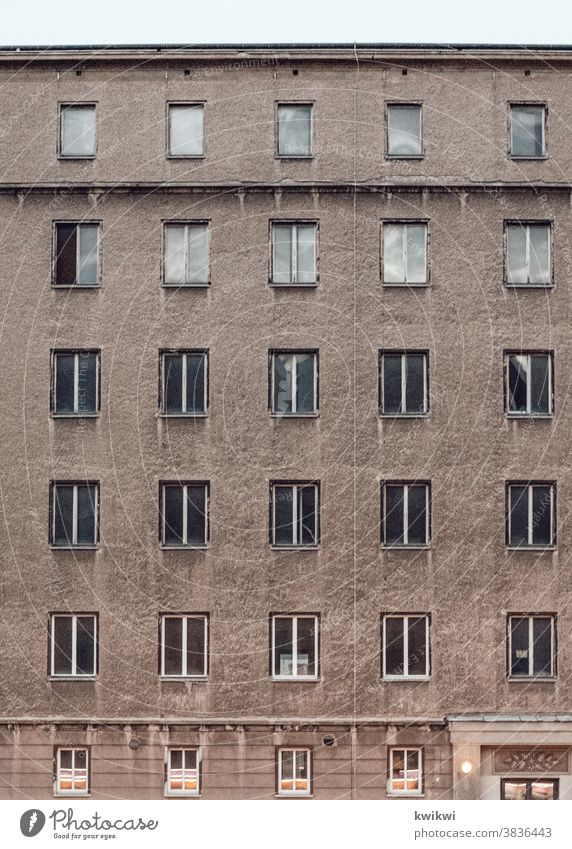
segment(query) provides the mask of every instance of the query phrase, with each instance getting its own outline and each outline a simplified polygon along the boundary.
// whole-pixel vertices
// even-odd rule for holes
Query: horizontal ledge
[[[379,725],[383,726],[402,725],[446,725],[447,720],[444,716],[414,717],[400,717],[352,716],[330,717],[322,716],[306,717],[231,716],[227,717],[190,716],[186,717],[159,716],[103,717],[53,715],[49,716],[0,717],[0,725],[59,724],[124,725],[133,726],[149,724],[154,725],[266,725],[270,726],[279,725],[289,726],[296,725],[321,725],[330,726]]]

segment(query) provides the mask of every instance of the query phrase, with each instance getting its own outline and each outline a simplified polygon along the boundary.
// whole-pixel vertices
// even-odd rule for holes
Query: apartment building
[[[572,48],[359,45],[0,48],[1,435],[0,797],[5,798],[96,798],[535,799],[572,798],[572,594],[571,336]]]

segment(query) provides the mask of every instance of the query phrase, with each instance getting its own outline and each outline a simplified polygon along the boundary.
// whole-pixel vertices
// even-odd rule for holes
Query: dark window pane
[[[317,491],[315,486],[305,486],[298,489],[299,501],[299,510],[301,530],[301,536],[300,543],[304,545],[313,545],[317,543],[316,524],[317,526]]]
[[[204,485],[194,486],[187,486],[187,541],[189,545],[204,545],[206,542],[206,489]]]
[[[96,487],[92,485],[86,486],[78,486],[78,508],[77,531],[77,540],[78,544],[95,544],[96,540],[96,523],[95,519],[96,511]]]
[[[553,541],[551,516],[552,512],[552,488],[549,486],[533,486],[532,508],[533,510],[532,521],[533,545],[551,545]]]
[[[71,749],[60,749],[60,765],[62,769],[72,769],[73,752]]]
[[[509,412],[527,412],[527,359],[525,356],[511,355],[509,361]]]
[[[408,620],[408,675],[427,675],[427,654],[426,631],[426,621],[425,617],[420,617],[414,618],[410,617]]]
[[[517,546],[528,545],[528,487],[524,486],[513,486],[510,487],[510,546]]]
[[[296,354],[297,366],[297,413],[311,413],[315,412],[314,382],[315,358],[313,354]]]
[[[406,357],[406,413],[423,413],[425,410],[425,356],[421,354],[408,354]]]
[[[98,355],[94,353],[84,353],[80,352],[78,356],[78,413],[93,413],[97,411],[97,388],[98,366]]]
[[[274,358],[274,383],[273,412],[292,413],[293,355],[280,355],[276,354]]]
[[[282,675],[293,675],[293,670],[292,622],[291,618],[281,618],[279,617],[274,620],[274,674],[279,676]]]
[[[183,490],[182,486],[164,486],[164,544],[169,545],[183,545]]]
[[[385,621],[385,674],[390,675],[404,675],[404,631],[403,618],[389,617]]]
[[[514,617],[510,619],[511,637],[511,647],[510,674],[513,676],[529,676],[529,622],[528,618],[518,618]]]
[[[396,544],[401,545],[404,543],[404,486],[399,486],[389,485],[385,487],[385,545],[392,545]]]
[[[95,618],[92,616],[80,617],[77,618],[77,633],[76,637],[77,653],[77,674],[91,675],[95,674]]]
[[[56,228],[56,258],[55,281],[56,285],[74,285],[76,281],[77,237],[77,226],[73,224],[59,224]]]
[[[55,405],[55,413],[74,413],[74,386],[75,354],[56,354]]]
[[[57,616],[53,618],[54,648],[53,670],[54,674],[71,675],[73,670],[72,663],[72,616]]]
[[[427,486],[423,485],[410,485],[408,488],[408,520],[409,524],[408,533],[408,544],[413,545],[423,545],[428,542],[427,535],[427,499],[428,493]]]
[[[281,754],[281,762],[282,772],[281,776],[282,780],[288,780],[292,781],[294,777],[294,752],[291,750],[283,750]]]
[[[73,486],[62,485],[61,484],[54,486],[54,530],[53,545],[71,545],[73,541],[72,531],[73,525]]]
[[[277,545],[293,545],[293,488],[290,486],[276,486],[273,491],[274,501],[274,543]]]
[[[164,407],[166,413],[182,413],[182,355],[169,355],[164,356],[164,372],[165,390]]]
[[[187,620],[187,675],[204,675],[206,671],[205,668],[205,620],[201,617],[189,617]]]
[[[186,412],[193,413],[201,413],[205,412],[205,372],[206,356],[203,354],[187,354],[187,408]]]
[[[533,674],[540,676],[552,676],[552,619],[549,617],[535,617],[533,620]]]
[[[178,770],[182,769],[182,758],[183,754],[182,750],[170,750],[170,765],[172,770]]]
[[[297,623],[297,675],[316,675],[315,658],[315,634],[316,622],[314,618],[298,618]]]
[[[523,800],[527,798],[527,782],[515,780],[508,781],[509,780],[503,782],[503,800]]]
[[[165,617],[164,622],[164,660],[163,675],[181,675],[183,670],[182,659],[182,634],[183,620],[178,617]]]
[[[403,412],[401,405],[402,387],[402,377],[401,354],[384,354],[383,359],[383,412],[387,414],[398,414]]]
[[[533,355],[531,358],[531,413],[537,413],[546,414],[550,413],[550,404],[551,398],[549,372],[549,356],[543,355]]]

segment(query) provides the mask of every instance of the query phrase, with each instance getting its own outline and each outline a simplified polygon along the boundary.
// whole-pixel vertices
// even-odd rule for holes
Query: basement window
[[[89,756],[87,748],[58,748],[56,754],[56,770],[55,795],[89,795]]]
[[[164,229],[164,286],[206,286],[210,284],[210,231],[208,222],[188,222],[186,223],[166,223]]]
[[[554,800],[558,799],[559,793],[559,779],[553,779],[535,778],[531,779],[513,777],[508,779],[501,779],[501,800]]]
[[[71,417],[94,416],[99,412],[99,351],[79,350],[81,351],[54,351],[52,363],[52,414],[56,416],[67,416]]]
[[[554,546],[556,541],[555,526],[556,488],[554,483],[550,482],[523,483],[515,482],[507,484],[507,498],[508,502],[507,519],[507,543],[510,547],[527,548],[545,548]]]
[[[206,415],[208,408],[208,351],[202,350],[189,350],[185,351],[165,351],[161,352],[162,362],[162,370],[161,413],[166,416],[197,416]]]
[[[200,792],[200,751],[195,748],[172,748],[167,751],[165,796],[198,796]]]
[[[276,482],[271,484],[270,541],[273,546],[298,548],[313,547],[319,545],[319,484],[315,482],[306,482],[288,483]]]
[[[208,505],[209,497],[209,482],[188,482],[186,483],[162,483],[162,513],[161,517],[162,539],[163,546],[177,548],[205,548],[209,538]]]
[[[317,680],[318,674],[318,635],[319,621],[317,615],[274,615],[271,622],[272,626],[272,679],[277,680]]]
[[[551,678],[555,676],[555,658],[554,654],[555,638],[555,617],[538,615],[520,616],[512,615],[508,621],[509,651],[510,664],[509,669],[509,677],[522,679]]]
[[[95,482],[78,483],[66,481],[56,481],[51,484],[51,509],[50,542],[52,547],[73,548],[93,548],[98,544],[99,536],[98,520],[99,500],[99,484]]]
[[[97,669],[97,616],[93,614],[52,614],[50,618],[50,676],[55,677],[92,677],[96,675]]]
[[[389,748],[389,760],[388,795],[395,796],[402,796],[421,795],[423,791],[422,780],[422,750],[418,748],[393,748]]]
[[[208,619],[206,615],[192,614],[170,615],[165,614],[161,618],[160,668],[162,677],[197,677],[201,678],[206,677],[208,665]]]
[[[55,228],[55,255],[53,282],[54,286],[67,287],[97,287],[100,283],[99,254],[99,235],[100,227],[99,223],[56,223]]]
[[[277,794],[281,796],[308,796],[311,792],[311,751],[307,749],[282,748],[277,751],[277,775],[278,781]]]
[[[271,411],[274,415],[287,416],[300,416],[317,414],[318,382],[318,353],[313,351],[270,351],[270,373],[271,377],[270,400]]]
[[[60,130],[59,153],[60,157],[77,159],[82,158],[94,158],[96,150],[96,104],[83,104],[60,104]]]

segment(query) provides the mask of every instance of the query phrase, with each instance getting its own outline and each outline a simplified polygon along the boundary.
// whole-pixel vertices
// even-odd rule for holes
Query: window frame
[[[378,403],[379,415],[384,418],[393,419],[398,418],[409,419],[428,418],[430,414],[430,366],[428,349],[399,349],[379,348],[378,353]],[[401,355],[401,402],[403,407],[406,390],[406,360],[408,355],[422,355],[424,359],[424,404],[425,408],[423,412],[407,412],[393,413],[384,411],[384,359],[385,355]]]
[[[424,764],[424,752],[422,746],[394,745],[396,746],[388,746],[388,760],[387,797],[422,797],[424,794],[424,774],[423,770]],[[400,751],[404,753],[405,775],[404,783],[407,784],[407,763],[409,752],[416,752],[418,755],[418,779],[419,789],[410,791],[406,789],[401,791],[393,789],[392,785],[394,781],[393,772],[393,768],[394,752]]]
[[[94,480],[75,480],[53,479],[50,484],[49,543],[52,550],[94,550],[99,547],[100,539],[100,515],[101,493],[100,481]],[[73,538],[77,539],[78,519],[78,490],[79,486],[95,486],[94,525],[94,543],[74,543]],[[56,500],[57,486],[66,486],[73,487],[72,520],[72,542],[64,544],[55,544]]]
[[[508,116],[508,157],[510,160],[523,161],[534,161],[545,160],[549,158],[548,149],[548,103],[545,101],[535,101],[511,100],[507,102]],[[537,155],[531,154],[521,155],[512,153],[513,141],[513,108],[517,109],[520,107],[536,107],[542,109],[543,113],[542,128],[542,141],[543,153]]]
[[[91,754],[89,746],[62,745],[54,747],[54,764],[53,795],[56,797],[83,797],[90,796],[91,792]],[[86,790],[65,790],[60,788],[61,780],[61,751],[72,751],[72,776],[71,781],[74,781],[76,752],[85,752],[86,764],[85,768],[86,776]]]
[[[319,480],[270,480],[270,497],[269,538],[272,549],[285,551],[290,550],[302,551],[307,550],[311,551],[320,548],[321,542],[320,512],[321,506],[321,486]],[[314,531],[315,542],[307,545],[300,542],[294,542],[290,544],[275,543],[276,532],[275,509],[276,501],[274,495],[275,487],[292,487],[295,491],[293,498],[293,520],[292,524],[298,539],[300,535],[299,529],[300,519],[297,514],[297,489],[314,486],[316,493],[315,502],[316,508],[315,512]]]
[[[385,160],[421,160],[425,158],[426,153],[424,125],[424,102],[419,100],[386,100],[384,104],[385,130]],[[420,132],[421,152],[418,154],[391,154],[389,148],[389,112],[392,107],[418,107],[420,112],[420,122],[419,120]]]
[[[557,549],[557,480],[543,480],[521,481],[523,480],[506,480],[505,491],[505,532],[506,546],[508,550],[517,551],[551,551]],[[547,545],[530,543],[526,545],[516,545],[511,543],[511,488],[514,486],[528,487],[528,520],[527,525],[528,537],[530,541],[533,533],[533,512],[532,507],[533,487],[537,486],[550,487],[551,491],[550,519],[551,527],[551,543]]]
[[[97,115],[99,102],[94,100],[78,101],[66,101],[58,101],[58,122],[57,145],[57,159],[64,161],[80,161],[84,160],[93,161],[97,156],[98,139],[97,124]],[[65,154],[63,151],[63,134],[64,126],[63,115],[64,111],[71,107],[75,107],[83,109],[93,108],[95,115],[94,152],[91,154]]]
[[[190,550],[204,550],[208,548],[210,544],[210,481],[204,480],[189,480],[185,479],[180,481],[174,480],[161,480],[159,483],[159,502],[160,506],[159,515],[159,539],[161,549],[173,551]],[[203,486],[205,489],[205,542],[200,544],[191,544],[185,543],[178,545],[165,542],[165,486],[178,487],[184,487],[183,503],[188,509],[188,504],[186,496],[186,487],[191,486]],[[188,519],[187,508],[183,512],[183,528],[188,530]]]
[[[380,221],[380,280],[383,287],[394,288],[409,288],[420,289],[430,287],[431,283],[430,246],[430,218],[382,218]],[[385,226],[425,226],[425,262],[426,280],[422,282],[394,281],[385,282]]]
[[[541,782],[552,783],[554,790],[553,801],[559,800],[559,778],[551,777],[545,777],[539,776],[529,777],[514,775],[513,777],[507,778],[501,778],[500,787],[500,801],[512,801],[505,798],[505,787],[507,783],[526,783],[527,787],[526,786],[525,801],[532,801],[532,783]]]
[[[380,481],[381,503],[381,544],[384,549],[389,550],[425,550],[431,548],[431,523],[432,501],[431,480],[384,480]],[[422,544],[414,543],[391,544],[386,541],[387,534],[386,527],[386,486],[399,486],[406,487],[407,491],[410,486],[426,486],[426,542]],[[405,522],[408,517],[408,509],[407,498],[404,498],[404,512],[403,516],[404,532],[404,538],[408,528],[408,523]]]
[[[313,752],[310,747],[300,746],[286,746],[277,746],[275,752],[276,776],[276,796],[282,798],[310,798],[313,794]],[[294,752],[294,776],[296,768],[296,762],[300,753],[303,753],[306,761],[307,783],[307,790],[282,790],[281,786],[284,781],[282,774],[283,756],[284,752]],[[292,778],[295,784],[296,779]]]
[[[209,673],[209,656],[210,622],[208,613],[176,613],[164,612],[159,614],[159,655],[158,659],[159,669],[159,676],[161,680],[172,681],[185,680],[202,681],[207,680]],[[186,671],[187,663],[186,649],[187,645],[187,632],[186,627],[182,627],[182,646],[181,650],[184,672],[180,674],[165,673],[165,622],[168,618],[181,620],[186,626],[187,619],[202,619],[204,624],[204,641],[203,672],[199,674],[191,674]]]
[[[314,134],[315,128],[315,120],[314,116],[315,100],[275,100],[275,154],[274,158],[280,160],[310,160],[314,158],[315,154]],[[310,107],[310,153],[304,154],[284,154],[280,153],[280,106],[303,106]]]
[[[431,628],[431,614],[426,612],[416,613],[381,613],[381,676],[382,680],[391,682],[396,681],[427,681],[431,679],[432,673]],[[386,648],[387,644],[386,631],[386,623],[388,619],[403,619],[403,666],[404,670],[409,668],[408,649],[408,625],[409,619],[425,618],[425,642],[426,656],[425,673],[411,675],[406,672],[402,675],[388,674],[386,670]]]
[[[211,219],[161,219],[162,236],[161,243],[161,286],[166,289],[173,290],[188,290],[207,289],[212,286],[212,257],[211,253],[212,241],[212,223]],[[167,227],[172,225],[187,227],[197,225],[206,226],[207,230],[208,277],[207,282],[193,283],[170,283],[166,282],[166,233]],[[187,243],[186,252],[188,247],[188,241]]]
[[[508,613],[506,617],[506,678],[508,682],[524,682],[529,684],[533,682],[553,682],[558,678],[557,667],[558,647],[557,634],[557,614],[550,612],[545,613],[539,612],[532,613]],[[534,619],[551,619],[551,671],[549,675],[536,675],[530,671],[534,664],[534,642],[533,635]],[[512,619],[528,619],[528,659],[529,673],[525,675],[513,675],[512,670]]]
[[[271,218],[269,221],[269,243],[270,247],[268,283],[271,288],[314,288],[318,286],[319,282],[319,219],[287,219]],[[281,282],[274,282],[275,256],[275,240],[274,231],[275,225],[286,225],[294,227],[301,226],[313,226],[315,235],[314,242],[315,266],[315,280],[311,282],[297,282],[293,281]],[[298,268],[296,268],[296,273],[298,276]]]
[[[86,681],[93,681],[98,677],[99,671],[99,614],[95,612],[59,612],[55,611],[49,613],[48,630],[48,679],[53,682],[62,680],[71,681],[81,680]],[[91,617],[94,621],[94,672],[89,674],[82,674],[72,670],[77,669],[77,619],[84,617]],[[54,672],[55,656],[55,622],[56,618],[72,618],[72,642],[71,653],[72,672],[63,674]]]
[[[510,419],[552,419],[554,416],[555,396],[554,377],[554,351],[545,349],[539,350],[530,349],[522,350],[507,349],[503,352],[504,360],[504,384],[505,406],[505,416]],[[531,384],[528,380],[527,387],[527,410],[524,412],[512,411],[509,409],[510,391],[510,381],[509,376],[510,358],[515,356],[528,357],[528,374],[531,375],[530,364],[531,356],[545,356],[548,358],[549,388],[548,392],[549,404],[549,412],[545,413],[534,413],[531,409]]]
[[[101,219],[82,219],[81,221],[65,219],[56,219],[52,221],[52,262],[51,285],[52,289],[59,290],[74,290],[87,291],[100,289],[102,285],[102,225],[103,223]],[[85,284],[63,284],[57,282],[57,265],[58,257],[57,230],[60,225],[65,226],[74,226],[77,228],[84,226],[97,226],[98,230],[97,247],[97,283]],[[78,255],[79,249],[79,239],[77,239],[76,254],[76,276],[80,264]]]
[[[165,797],[200,797],[202,790],[202,772],[201,768],[202,760],[201,746],[185,745],[183,746],[167,746],[165,752],[164,770],[165,774],[164,787],[164,793]],[[170,788],[172,767],[171,766],[171,754],[174,750],[183,752],[182,759],[182,763],[185,763],[187,750],[196,752],[196,782],[197,786],[196,790],[174,790]],[[182,777],[183,783],[187,769],[185,764],[182,768]]]
[[[186,348],[161,348],[159,352],[159,414],[161,418],[171,419],[176,418],[191,419],[208,417],[210,413],[209,407],[210,389],[210,350],[205,348],[196,349]],[[186,400],[187,389],[186,384],[186,355],[202,355],[204,359],[204,412],[167,412],[166,405],[165,362],[167,356],[173,356],[180,355],[185,357],[182,372],[182,399]]]
[[[183,100],[166,100],[166,107],[165,130],[165,141],[166,159],[171,160],[202,160],[206,158],[206,136],[205,129],[206,107],[207,100],[193,100],[189,101]],[[198,154],[179,154],[171,152],[171,107],[175,106],[202,107],[202,113],[203,130],[202,137],[202,153]]]
[[[505,219],[503,223],[504,234],[503,253],[504,271],[503,269],[504,286],[509,289],[515,289],[550,290],[554,288],[554,221],[551,219],[531,219],[527,218],[522,220],[514,219]],[[508,229],[512,226],[519,226],[526,229],[526,251],[528,256],[530,256],[530,242],[529,227],[541,225],[548,227],[548,242],[550,282],[545,284],[539,283],[518,283],[510,282],[508,278],[509,266],[508,239]],[[527,275],[529,272],[529,260],[525,260],[527,267]]]
[[[50,398],[50,413],[53,418],[71,419],[86,418],[95,418],[99,416],[101,411],[101,349],[77,348],[66,349],[58,348],[51,350],[51,375]],[[96,398],[95,411],[89,412],[74,411],[70,413],[56,412],[57,384],[57,357],[63,355],[71,356],[75,354],[74,367],[74,407],[78,406],[79,386],[79,356],[86,354],[95,355],[97,359],[96,364]]]
[[[270,416],[274,418],[284,418],[288,419],[297,418],[315,418],[319,416],[319,349],[304,348],[296,349],[291,348],[285,349],[271,348],[268,353],[269,361],[269,395],[268,399]],[[274,409],[275,369],[276,356],[295,356],[298,355],[312,355],[314,359],[314,405],[315,409],[311,412],[280,412]],[[292,402],[293,408],[296,404],[297,376],[297,364],[294,371],[293,383]]]
[[[270,656],[269,660],[270,666],[270,681],[283,682],[316,682],[320,680],[321,670],[320,658],[321,638],[321,618],[319,613],[312,613],[296,612],[290,613],[270,612]],[[292,668],[297,671],[297,627],[298,619],[309,619],[314,620],[314,639],[315,673],[311,675],[301,675],[296,672],[292,675],[281,675],[276,673],[275,666],[275,625],[277,619],[287,619],[292,620]]]

